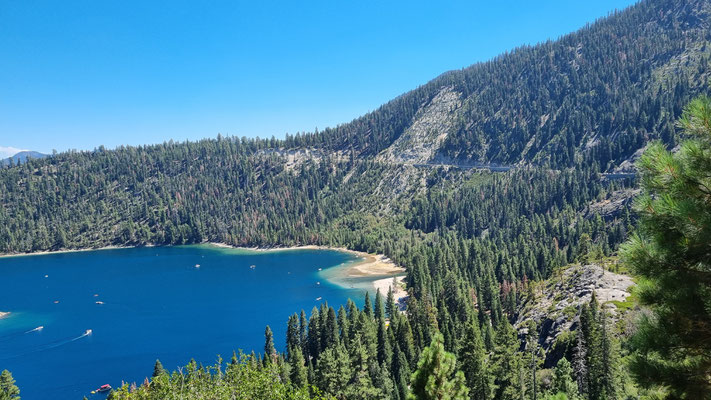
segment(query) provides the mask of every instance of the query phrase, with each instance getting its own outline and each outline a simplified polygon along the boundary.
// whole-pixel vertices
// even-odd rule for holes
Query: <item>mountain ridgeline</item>
[[[49,155],[34,151],[20,151],[12,156],[4,159],[0,160],[0,166],[10,166],[23,163],[30,159],[38,159],[43,158]]]
[[[522,307],[536,296],[536,281],[554,276],[555,271],[573,262],[589,262],[613,255],[636,223],[628,205],[637,184],[631,162],[654,139],[673,149],[681,137],[675,124],[688,100],[709,91],[711,47],[711,5],[705,0],[646,0],[559,39],[519,49],[465,69],[449,72],[357,119],[337,127],[275,139],[218,138],[191,142],[62,153],[0,170],[0,253],[16,253],[113,245],[178,244],[212,241],[244,246],[329,245],[385,254],[408,269],[409,308],[403,317],[388,312],[391,323],[386,327],[382,304],[359,311],[353,304],[339,312],[327,307],[291,317],[289,326],[302,334],[290,337],[286,354],[272,357],[283,369],[284,379],[318,386],[324,394],[352,398],[404,398],[421,352],[437,337],[436,343],[463,360],[470,397],[480,399],[511,399],[551,390],[567,373],[564,361],[559,380],[536,381],[537,344],[544,341],[538,325],[511,327]],[[606,319],[606,309],[597,305],[593,303],[577,311],[587,353],[574,357],[575,337],[560,338],[561,353],[572,359],[580,395],[590,400],[633,397],[619,361],[607,357],[618,351]],[[336,365],[344,375],[337,386],[324,377]],[[542,367],[551,368],[557,360],[548,358]],[[288,365],[300,375],[289,378]],[[533,365],[534,374],[519,372]]]
[[[333,150],[353,150],[358,154],[375,156],[413,131],[408,131],[431,103],[448,101],[444,93],[450,93],[449,106],[441,117],[450,121],[445,132],[437,132],[443,139],[432,142],[431,157],[419,161],[449,160],[472,165],[530,163],[560,168],[596,161],[602,170],[607,170],[622,161],[650,139],[658,138],[673,144],[676,139],[674,124],[685,104],[708,87],[709,39],[709,4],[703,1],[665,1],[645,1],[557,40],[518,49],[489,61],[457,71],[448,72],[417,89],[403,95],[372,112],[347,124],[321,132],[286,138],[286,146],[319,146]]]

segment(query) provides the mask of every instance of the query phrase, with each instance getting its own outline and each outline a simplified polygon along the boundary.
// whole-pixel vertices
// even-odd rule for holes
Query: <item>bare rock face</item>
[[[531,320],[537,323],[540,328],[539,344],[546,353],[545,367],[552,367],[562,356],[561,350],[554,345],[560,336],[577,329],[579,311],[582,305],[589,303],[594,292],[602,309],[606,310],[613,321],[621,317],[621,312],[617,309],[616,302],[624,302],[630,294],[631,288],[634,284],[630,277],[605,270],[601,265],[595,264],[574,265],[556,273],[534,292],[533,298],[528,300],[521,308],[515,325],[521,334],[527,333],[526,324]]]
[[[615,191],[610,193],[609,197],[603,200],[596,202],[590,204],[586,215],[588,218],[597,214],[601,215],[604,219],[609,220],[614,218],[622,211],[624,207],[632,201],[635,197],[641,193],[640,188],[628,188]]]
[[[390,147],[383,151],[378,158],[381,161],[395,163],[424,164],[432,159],[454,125],[456,118],[456,112],[461,106],[461,94],[455,91],[450,87],[445,87],[428,103],[422,105],[417,113],[411,126],[396,139]]]

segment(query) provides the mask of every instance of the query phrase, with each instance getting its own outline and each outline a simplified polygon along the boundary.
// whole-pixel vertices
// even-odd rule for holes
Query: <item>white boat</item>
[[[87,329],[84,334],[85,335],[91,335],[93,331],[91,330],[93,329]]]
[[[195,264],[195,268],[200,268],[200,264]]]
[[[316,301],[318,301],[322,300],[322,297],[318,297],[317,296]]]

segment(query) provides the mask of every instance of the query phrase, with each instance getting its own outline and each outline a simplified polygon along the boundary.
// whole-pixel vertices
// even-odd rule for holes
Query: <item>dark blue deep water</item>
[[[103,395],[91,395],[90,391],[105,383],[117,387],[123,381],[141,383],[145,377],[151,375],[154,362],[159,358],[168,370],[184,365],[193,357],[204,364],[214,363],[219,353],[228,360],[234,350],[263,352],[265,326],[270,325],[274,332],[276,344],[283,350],[288,315],[303,309],[307,312],[324,301],[337,308],[350,297],[362,305],[364,290],[342,288],[322,278],[318,270],[350,263],[358,259],[352,254],[328,250],[300,250],[256,253],[201,245],[188,246],[121,249],[0,258],[0,311],[10,311],[11,315],[0,320],[0,369],[11,370],[24,400],[47,399],[81,399],[85,394],[91,399],[103,399]],[[41,325],[43,330],[31,331]]]

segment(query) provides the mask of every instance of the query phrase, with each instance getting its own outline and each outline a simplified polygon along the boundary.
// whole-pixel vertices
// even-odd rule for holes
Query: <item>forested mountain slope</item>
[[[314,145],[336,150],[352,150],[361,155],[375,155],[401,141],[415,148],[419,138],[430,148],[419,157],[412,157],[404,147],[393,156],[420,162],[433,160],[471,164],[547,163],[556,168],[573,166],[580,162],[597,162],[603,171],[619,163],[652,138],[660,138],[669,143],[675,142],[674,123],[684,105],[695,95],[707,89],[709,82],[709,14],[711,7],[708,2],[696,0],[656,0],[641,2],[623,12],[619,12],[557,40],[518,49],[487,62],[447,73],[420,87],[347,124],[317,133],[288,137],[287,145]],[[437,107],[437,116],[429,112]]]
[[[648,0],[554,41],[523,48],[459,71],[452,71],[352,122],[316,133],[289,136],[284,140],[241,140],[232,138],[79,153],[68,153],[1,171],[0,251],[10,252],[116,243],[177,243],[216,239],[237,244],[275,245],[321,241],[327,223],[354,211],[385,212],[398,218],[417,195],[430,194],[442,168],[427,168],[423,165],[530,165],[535,169],[557,171],[573,167],[596,182],[596,173],[612,169],[655,137],[675,145],[674,123],[688,99],[708,88],[710,4],[704,1]],[[429,232],[432,227],[415,226]],[[82,212],[68,212],[78,206]]]

